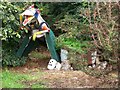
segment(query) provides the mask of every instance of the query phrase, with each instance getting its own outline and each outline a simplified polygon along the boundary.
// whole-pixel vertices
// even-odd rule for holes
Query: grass
[[[34,75],[34,76],[30,74],[21,74],[17,73],[7,70],[3,70],[1,75],[2,81],[2,87],[0,88],[28,88],[26,87],[35,88],[45,88],[45,87],[42,83],[41,85],[41,81],[39,82],[40,81],[34,82],[33,82],[30,81],[35,81],[39,79],[40,77],[40,73],[42,72],[37,73],[37,75]],[[30,86],[28,83],[22,83],[24,82],[30,82],[32,83],[31,84]]]
[[[19,82],[19,81],[26,80],[27,80],[28,77],[24,75],[16,74],[11,72],[7,70],[5,71],[3,71],[2,74],[2,88],[22,88],[27,87],[25,85]]]
[[[67,47],[72,50],[79,53],[84,53],[88,52],[84,49],[91,46],[90,45],[89,43],[88,45],[88,41],[80,41],[76,39],[72,38],[66,38],[62,39],[62,40],[60,44],[62,44],[62,47],[65,47],[63,46]]]
[[[44,54],[40,53],[39,53],[35,51],[33,51],[30,53],[30,57],[38,59],[46,59],[50,57]]]

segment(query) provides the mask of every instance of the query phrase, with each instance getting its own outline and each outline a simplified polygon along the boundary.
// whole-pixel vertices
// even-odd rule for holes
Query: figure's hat
[[[21,14],[20,15],[20,23],[24,25],[24,26],[28,24],[33,18],[37,16],[40,12],[38,9],[34,8],[34,4],[30,6]],[[22,17],[25,16],[25,19],[22,23]]]

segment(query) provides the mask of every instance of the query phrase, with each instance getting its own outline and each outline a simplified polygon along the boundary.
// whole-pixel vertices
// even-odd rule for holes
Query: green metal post
[[[22,43],[16,54],[16,56],[20,57],[25,56],[27,56],[29,52],[35,49],[35,48],[40,46],[40,41],[38,39],[34,41],[31,39],[32,36],[28,34],[27,34],[25,38],[24,38]]]
[[[41,43],[37,40],[33,41],[30,37],[31,37],[30,34],[27,34],[25,38],[23,39],[23,43],[22,44],[18,50],[16,56],[20,57],[25,56],[27,56],[29,52],[33,49],[35,49],[38,45],[39,47],[39,43]],[[53,32],[52,31],[51,29],[50,32],[45,34],[45,37],[46,43],[51,55],[51,58],[56,60],[56,61],[60,62],[60,59],[57,52],[56,53],[55,44],[55,37]]]
[[[47,45],[48,48],[51,54],[51,58],[56,60],[56,61],[60,62],[60,59],[57,52],[56,53],[55,44],[55,37],[53,32],[52,31],[51,29],[49,33],[46,33],[45,37]]]
[[[22,57],[26,47],[27,47],[28,44],[30,40],[29,38],[30,36],[28,33],[25,38],[23,40],[22,44],[18,50],[16,54],[16,56],[21,57]]]

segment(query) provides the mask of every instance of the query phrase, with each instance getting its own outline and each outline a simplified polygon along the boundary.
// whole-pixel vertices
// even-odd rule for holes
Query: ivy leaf
[[[24,29],[25,33],[28,33],[28,30],[26,29]]]
[[[21,38],[21,36],[18,32],[16,35],[16,37]]]

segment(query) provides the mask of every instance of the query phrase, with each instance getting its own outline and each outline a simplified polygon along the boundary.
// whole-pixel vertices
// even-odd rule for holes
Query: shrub
[[[18,43],[20,42],[22,34],[23,34],[23,31],[21,30],[20,29],[18,33],[19,25],[19,14],[20,14],[22,10],[21,6],[22,7],[27,3],[23,3],[13,2],[15,3],[9,2],[2,2],[0,7],[1,15],[0,14],[2,21],[2,27],[0,29],[2,32],[2,37],[0,39],[1,39],[3,43],[2,44],[2,49],[1,47],[2,53],[2,65],[5,66],[7,65],[12,66],[16,66],[21,65],[25,63],[26,59],[25,57],[21,58],[16,57],[15,54],[16,51],[19,44]]]
[[[24,57],[20,58],[16,56],[17,44],[18,43],[13,42],[15,43],[11,43],[3,42],[4,47],[3,45],[2,48],[2,66],[19,66],[25,64],[25,63],[27,59],[28,58]],[[11,44],[11,45],[10,46],[10,44]],[[15,45],[12,45],[13,44]]]
[[[3,50],[3,54],[1,55],[3,55],[2,60],[2,65],[4,66],[8,65],[6,66],[19,66],[25,64],[26,60],[26,57],[21,57],[23,58],[16,57],[14,52],[10,50]]]

